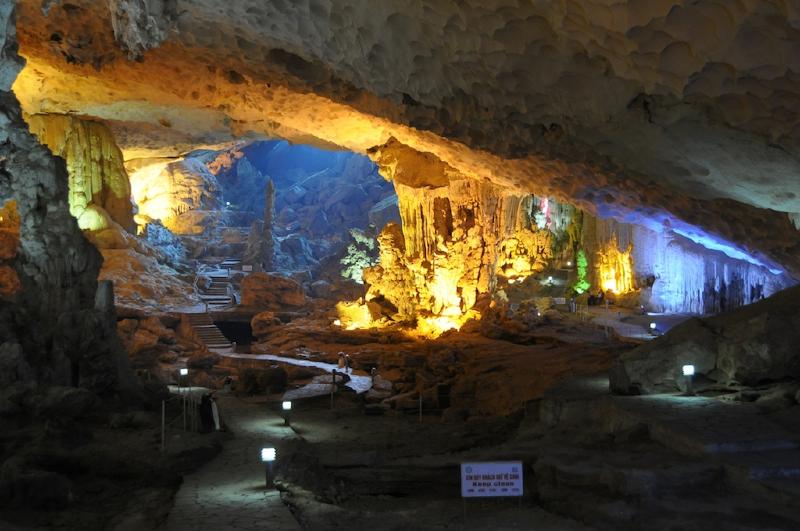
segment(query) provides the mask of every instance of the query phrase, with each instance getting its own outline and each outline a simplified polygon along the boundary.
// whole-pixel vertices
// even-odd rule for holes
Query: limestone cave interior
[[[800,521],[800,0],[0,0],[0,528],[100,530],[246,529],[365,530],[795,530]]]

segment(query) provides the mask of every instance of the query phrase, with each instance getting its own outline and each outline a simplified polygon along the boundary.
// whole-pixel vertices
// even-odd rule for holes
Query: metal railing
[[[199,406],[200,402],[196,394],[189,388],[180,387],[178,394],[162,401],[161,416],[161,451],[163,454],[166,450],[167,432],[168,428],[177,429],[181,429],[185,432],[199,432]],[[181,409],[181,413],[168,420],[167,417],[167,405],[180,401]]]

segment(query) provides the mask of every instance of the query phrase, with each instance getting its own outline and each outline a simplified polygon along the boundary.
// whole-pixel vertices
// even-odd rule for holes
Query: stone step
[[[227,296],[213,295],[208,295],[200,294],[200,299],[209,303],[217,303],[226,304],[232,301],[231,297]]]

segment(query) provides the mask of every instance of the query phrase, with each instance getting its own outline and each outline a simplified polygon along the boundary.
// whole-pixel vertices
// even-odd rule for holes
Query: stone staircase
[[[209,310],[217,310],[227,308],[237,303],[234,286],[232,280],[232,274],[237,271],[241,271],[242,267],[241,260],[231,258],[227,258],[217,265],[215,269],[203,273],[212,280],[210,286],[204,288],[200,287],[198,289],[200,298],[205,302]]]
[[[232,343],[224,336],[207,313],[184,314],[196,334],[196,337],[202,341],[211,351],[232,351],[233,347]]]

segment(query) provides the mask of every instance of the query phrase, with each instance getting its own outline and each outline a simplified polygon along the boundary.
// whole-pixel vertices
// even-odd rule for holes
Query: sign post
[[[523,465],[521,461],[500,461],[496,462],[461,463],[461,495],[464,502],[464,515],[466,521],[466,498],[492,497],[517,497],[520,501],[524,493],[523,484]]]

